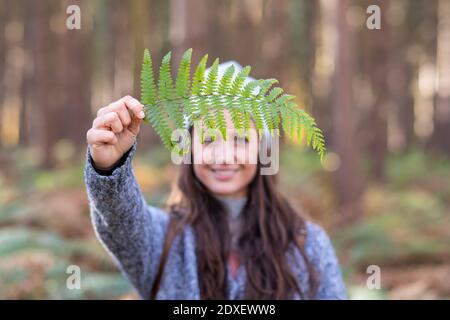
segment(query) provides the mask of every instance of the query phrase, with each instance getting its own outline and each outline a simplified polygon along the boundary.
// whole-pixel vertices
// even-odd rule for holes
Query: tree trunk
[[[389,67],[388,63],[389,57],[389,41],[390,31],[387,23],[382,19],[381,29],[365,30],[364,35],[367,41],[365,60],[366,58],[366,70],[369,77],[374,98],[374,102],[370,109],[368,120],[369,121],[367,129],[370,133],[370,140],[368,146],[372,161],[372,175],[375,179],[380,181],[384,180],[385,172],[385,162],[388,138],[387,133],[387,109],[390,102],[389,94],[389,90],[387,82],[389,71]],[[386,0],[380,0],[377,4],[383,14],[388,10]]]
[[[91,115],[90,111],[91,97],[91,57],[93,53],[91,37],[86,30],[87,26],[78,30],[66,30],[62,33],[62,37],[61,41],[63,46],[62,55],[63,61],[64,59],[62,76],[61,80],[63,84],[64,98],[63,110],[65,129],[63,136],[69,140],[76,148],[80,152],[84,149],[86,140],[86,132],[89,128],[91,123]],[[64,1],[59,10],[64,10],[70,4],[77,3],[73,1]],[[88,11],[83,13],[87,15]]]
[[[438,4],[438,27],[437,50],[437,68],[439,83],[437,90],[437,92],[434,115],[434,131],[432,139],[432,144],[435,148],[450,154],[450,70],[450,14],[450,2],[446,0],[440,0]]]
[[[338,205],[340,213],[340,223],[345,223],[356,220],[361,214],[360,200],[362,191],[362,186],[358,160],[359,159],[356,142],[356,136],[354,118],[355,107],[352,100],[352,89],[353,61],[352,34],[345,18],[350,2],[349,0],[339,0],[337,3],[337,11],[334,23],[336,27],[337,34],[336,70],[334,76],[334,101],[332,109],[334,148],[340,159],[340,165],[336,173],[336,188]]]

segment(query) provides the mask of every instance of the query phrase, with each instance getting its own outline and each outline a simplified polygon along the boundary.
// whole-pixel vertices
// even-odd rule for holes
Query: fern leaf
[[[198,65],[194,74],[192,85],[192,89],[191,91],[192,95],[196,95],[200,93],[202,90],[204,82],[204,77],[206,68],[206,64],[208,59],[208,54],[205,54],[202,58]]]
[[[218,92],[220,94],[226,94],[229,90],[231,85],[231,81],[234,75],[235,69],[233,65],[232,65],[227,68],[222,77],[219,85]]]
[[[155,105],[157,98],[157,92],[154,78],[152,60],[150,52],[146,49],[144,52],[144,54],[141,72],[141,103],[150,107]],[[145,120],[149,121],[148,115],[148,111],[145,110],[146,116]]]
[[[141,101],[145,105],[146,121],[150,122],[162,140],[164,145],[170,149],[174,146],[171,140],[172,129],[183,127],[186,120],[198,127],[200,119],[206,129],[218,129],[225,140],[227,124],[224,115],[225,107],[230,115],[235,129],[241,132],[243,128],[247,134],[253,120],[256,128],[262,138],[262,131],[266,129],[274,130],[278,135],[281,127],[287,136],[298,142],[303,142],[314,149],[322,158],[325,152],[325,140],[313,117],[303,110],[292,100],[296,97],[285,93],[281,87],[271,87],[279,81],[275,79],[256,80],[245,83],[252,67],[247,66],[239,71],[235,77],[235,67],[230,65],[219,79],[219,58],[215,59],[208,74],[206,76],[206,66],[208,55],[204,55],[197,66],[191,82],[191,68],[192,48],[184,52],[178,68],[176,81],[174,86],[171,74],[171,53],[166,54],[163,58],[159,71],[158,88],[155,84],[151,56],[149,52],[145,49],[141,73]],[[204,130],[200,129],[203,142]]]
[[[223,101],[220,96],[215,96],[213,97],[214,101],[213,103],[215,107],[214,116],[214,121],[217,127],[217,128],[220,132],[223,139],[226,140],[227,138],[227,134],[226,129],[227,131],[227,125],[226,120],[224,114],[224,110]]]
[[[151,123],[157,133],[161,138],[164,145],[170,149],[172,145],[170,138],[171,130],[168,123],[167,116],[161,106],[157,104],[157,92],[153,72],[151,55],[147,49],[144,53],[141,75],[141,103],[145,106],[144,108],[146,116],[146,121]]]
[[[257,98],[262,100],[267,92],[268,92],[272,85],[278,83],[278,80],[274,79],[268,79],[266,80],[262,80],[261,83],[260,90],[258,93]]]
[[[244,87],[242,91],[241,96],[245,98],[250,98],[253,93],[254,89],[260,84],[260,81],[258,80],[255,80],[248,82]]]
[[[211,94],[216,93],[217,89],[218,67],[219,63],[219,59],[217,58],[216,58],[211,67],[208,74],[206,81],[204,85],[202,94],[206,95],[210,95]]]
[[[162,63],[160,68],[159,79],[159,100],[163,101],[164,100],[172,100],[175,98],[173,84],[173,80],[172,80],[170,63],[171,61],[171,51],[163,57]]]
[[[184,123],[184,119],[180,103],[176,102],[177,96],[172,79],[170,63],[171,63],[171,52],[170,52],[164,56],[160,69],[159,90],[159,97],[160,101],[165,101],[164,106],[176,129],[177,128],[182,128]]]
[[[233,81],[229,94],[233,96],[240,94],[244,84],[246,78],[249,74],[251,70],[251,66],[246,66],[245,68],[241,69],[239,73],[238,73]]]
[[[188,97],[189,92],[190,80],[190,70],[192,53],[192,49],[189,49],[183,54],[178,71],[175,89],[177,98],[183,98]]]
[[[271,120],[272,118],[272,122],[271,129],[274,129],[279,128],[280,119],[279,108],[273,102],[283,93],[283,89],[278,87],[274,87],[266,97],[265,101],[269,109],[270,115]]]

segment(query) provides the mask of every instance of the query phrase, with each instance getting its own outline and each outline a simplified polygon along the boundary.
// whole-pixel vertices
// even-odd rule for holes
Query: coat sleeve
[[[142,298],[148,298],[154,279],[162,251],[163,242],[168,223],[168,214],[161,209],[147,205],[133,173],[131,161],[136,150],[136,142],[122,160],[118,167],[107,173],[98,171],[94,167],[88,146],[84,174],[92,222],[97,236],[116,264],[136,289]]]

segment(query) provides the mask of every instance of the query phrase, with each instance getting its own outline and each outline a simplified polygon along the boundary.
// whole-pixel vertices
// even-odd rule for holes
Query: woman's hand
[[[97,115],[93,122],[92,128],[87,131],[87,142],[90,147],[90,152],[96,168],[102,170],[111,170],[121,158],[131,147],[135,141],[139,131],[141,122],[145,115],[143,109],[143,105],[137,100],[130,96],[126,96],[98,110]]]

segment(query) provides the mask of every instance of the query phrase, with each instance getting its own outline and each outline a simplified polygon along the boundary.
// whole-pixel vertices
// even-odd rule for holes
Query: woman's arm
[[[131,161],[136,150],[136,142],[131,149],[125,154],[117,167],[106,173],[95,168],[88,146],[85,170],[85,179],[93,224],[97,235],[122,271],[138,291],[142,298],[148,298],[156,271],[161,253],[163,240],[168,221],[168,215],[160,209],[147,206],[133,173]]]
[[[87,133],[88,150],[85,171],[85,180],[90,204],[92,220],[97,234],[101,241],[114,258],[117,264],[135,287],[143,298],[148,298],[160,255],[168,217],[162,210],[147,206],[136,181],[132,169],[131,161],[136,149],[136,138],[139,132],[141,122],[144,117],[143,106],[139,101],[130,96],[126,96],[98,110],[97,115]]]

